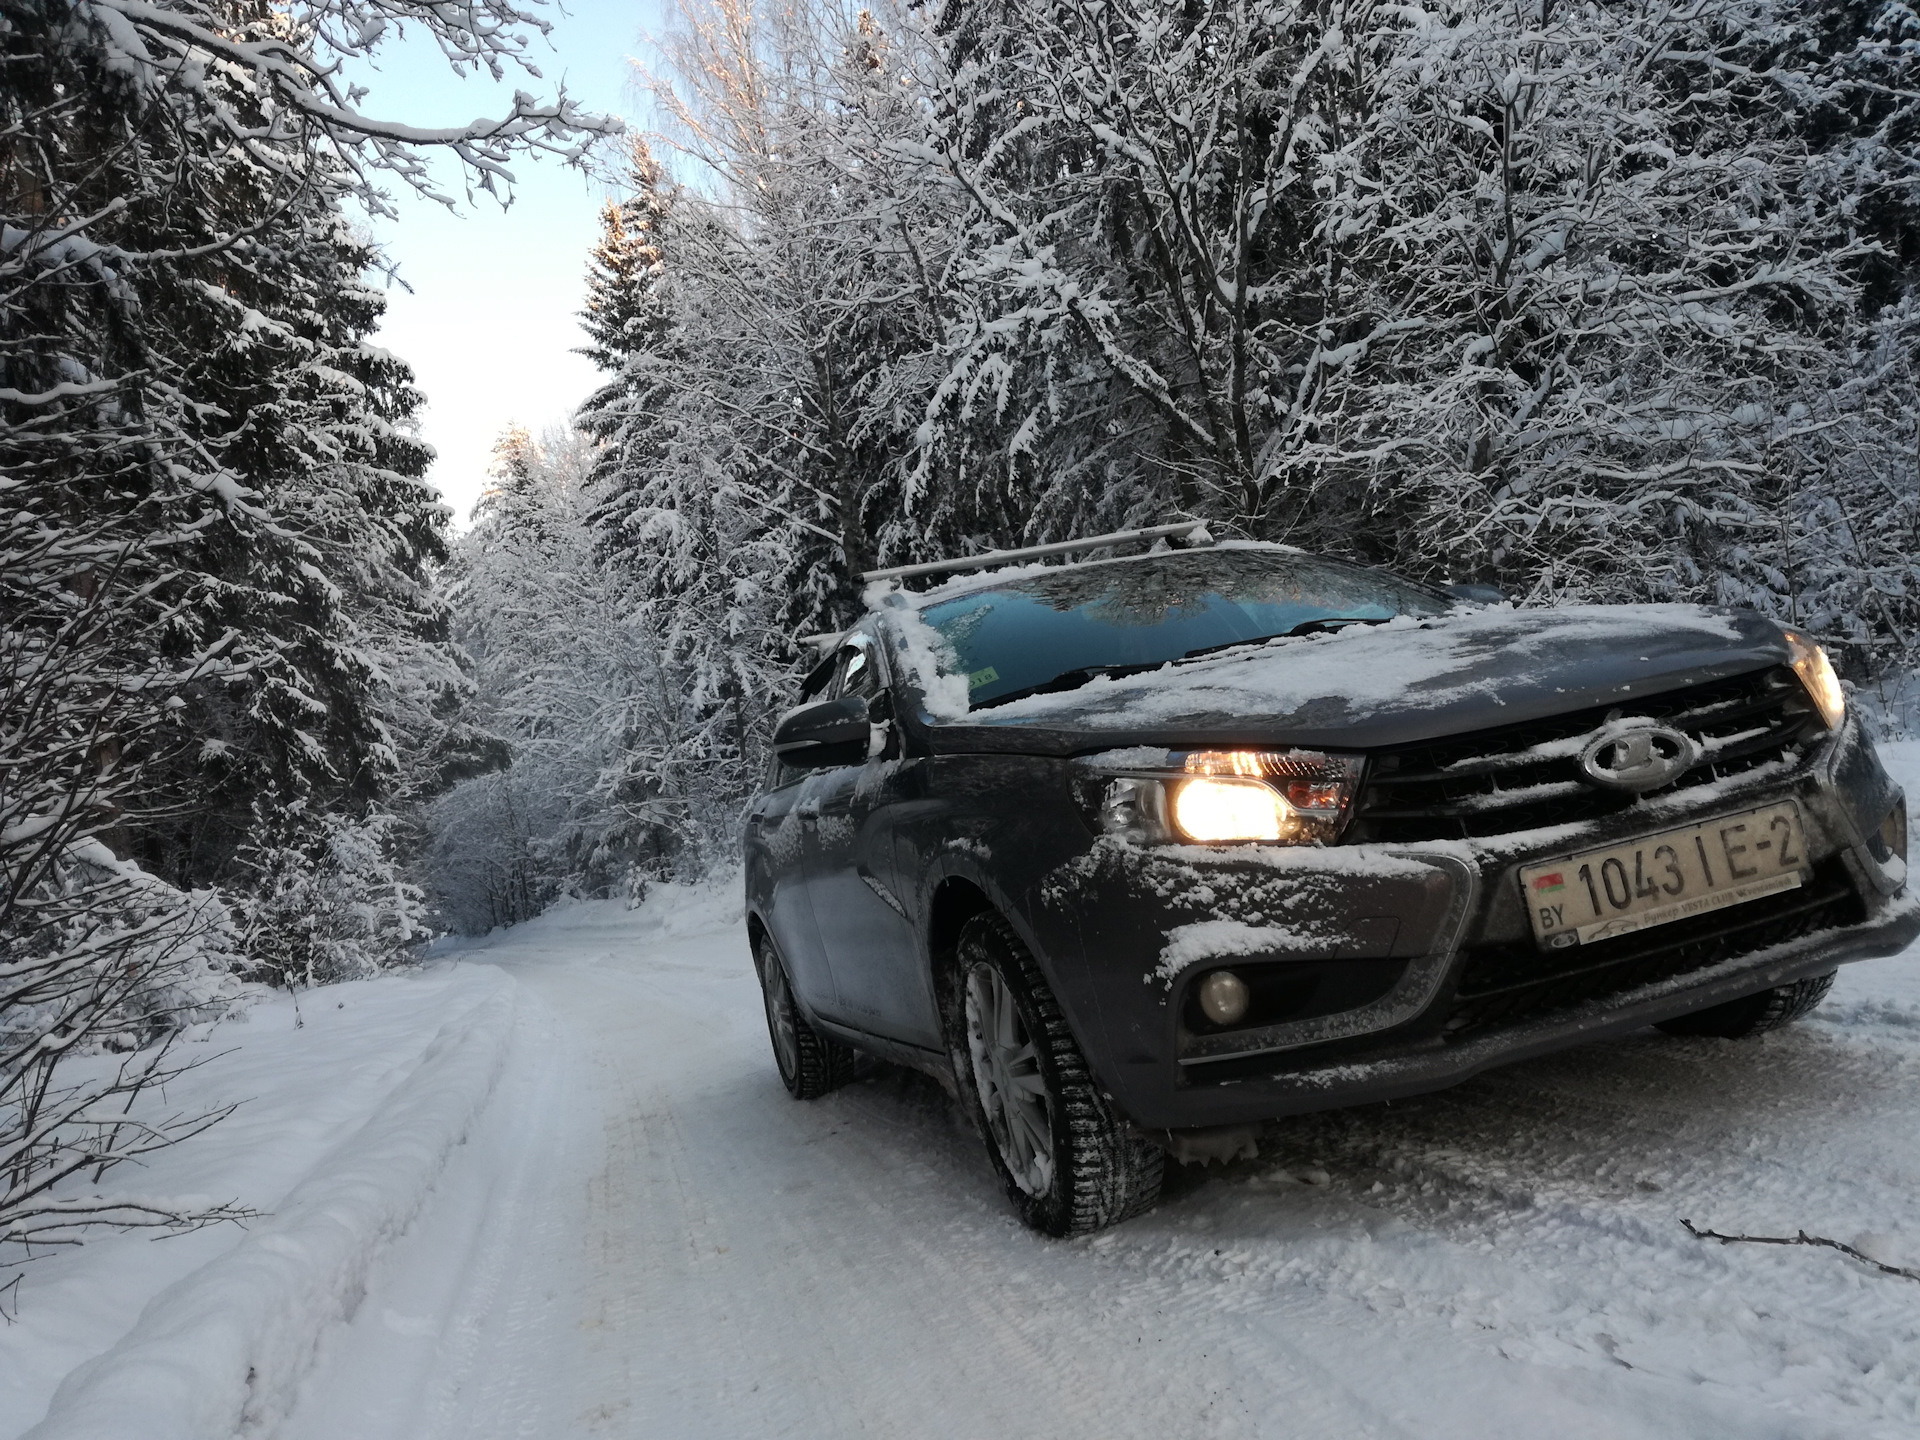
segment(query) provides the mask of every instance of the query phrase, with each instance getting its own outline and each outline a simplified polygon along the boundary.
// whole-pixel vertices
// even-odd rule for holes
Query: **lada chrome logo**
[[[1579,762],[1583,774],[1593,783],[1609,788],[1633,792],[1651,791],[1670,783],[1698,762],[1702,750],[1690,737],[1678,731],[1649,722],[1612,724],[1583,748]]]

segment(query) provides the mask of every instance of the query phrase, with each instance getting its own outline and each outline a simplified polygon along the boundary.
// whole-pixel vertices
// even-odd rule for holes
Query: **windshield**
[[[1190,551],[1032,575],[925,607],[920,615],[948,643],[952,665],[968,680],[970,708],[979,709],[1045,690],[1070,688],[1100,674],[1130,673],[1235,644],[1338,627],[1343,623],[1375,623],[1399,616],[1440,614],[1451,602],[1431,591],[1387,575],[1296,553],[1252,548]]]

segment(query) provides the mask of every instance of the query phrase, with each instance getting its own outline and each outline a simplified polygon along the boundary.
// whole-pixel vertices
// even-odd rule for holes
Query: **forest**
[[[865,569],[1184,518],[1429,579],[1498,585],[1520,605],[1652,599],[1751,607],[1814,632],[1896,724],[1920,629],[1920,11],[1844,0],[1258,0],[948,0],[942,4],[686,0],[650,82],[657,121],[646,134],[523,91],[509,114],[447,131],[382,119],[350,68],[405,26],[429,35],[456,69],[531,74],[540,14],[501,0],[452,7],[399,0],[0,0],[0,1238],[59,1245],[97,1224],[177,1227],[209,1216],[76,1198],[70,1185],[216,1122],[218,1111],[129,1120],[129,1103],[187,1064],[170,1040],[256,986],[310,987],[404,963],[432,934],[520,922],[564,897],[626,895],[728,866],[772,727],[812,653],[803,641],[858,615]],[[530,161],[601,167],[619,179],[589,266],[582,340],[602,379],[567,428],[500,435],[489,490],[463,529],[429,483],[411,370],[378,344],[383,260],[365,225],[403,188],[438,194],[430,153],[447,154],[480,204]],[[121,1056],[69,1081],[66,1059]]]

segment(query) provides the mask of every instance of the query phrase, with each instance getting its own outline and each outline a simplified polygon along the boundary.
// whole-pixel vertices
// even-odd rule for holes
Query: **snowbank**
[[[443,1023],[413,1069],[362,1127],[343,1141],[241,1242],[151,1299],[131,1330],[109,1350],[76,1369],[59,1387],[45,1420],[27,1433],[34,1440],[202,1440],[272,1423],[285,1409],[326,1328],[352,1314],[360,1301],[369,1267],[383,1246],[405,1228],[492,1090],[504,1061],[515,1014],[515,981],[491,969],[474,973],[479,997]]]

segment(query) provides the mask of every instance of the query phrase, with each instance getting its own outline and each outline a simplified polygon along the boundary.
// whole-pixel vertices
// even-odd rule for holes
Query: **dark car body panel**
[[[935,720],[897,667],[886,746],[863,763],[787,778],[757,800],[747,828],[747,908],[783,950],[818,946],[819,959],[793,963],[796,996],[811,1018],[842,1038],[949,1078],[936,975],[944,959],[936,914],[957,888],[1000,911],[1035,955],[1095,1074],[1126,1119],[1152,1130],[1233,1124],[1409,1094],[1458,1082],[1490,1066],[1667,1018],[1861,958],[1898,952],[1920,931],[1920,909],[1903,890],[1904,864],[1874,857],[1872,837],[1901,796],[1854,720],[1794,752],[1791,760],[1699,788],[1652,795],[1601,819],[1479,839],[1316,846],[1134,845],[1100,834],[1086,798],[1091,758],[1124,747],[1301,746],[1365,753],[1653,696],[1783,665],[1789,653],[1778,626],[1755,615],[1693,611],[1669,626],[1649,607],[1630,644],[1578,645],[1571,639],[1593,612],[1510,612],[1477,621],[1450,668],[1370,705],[1314,693],[1283,713],[1232,713],[1212,701],[1182,711],[1158,699],[1148,720],[1127,726],[1116,707],[1160,678],[1159,672],[958,720]],[[1522,865],[1791,796],[1799,803],[1817,873],[1847,888],[1849,910],[1805,911],[1773,941],[1664,979],[1461,1029],[1460,983],[1477,955],[1532,952],[1518,874]],[[1200,974],[1229,960],[1290,987],[1284,1019],[1221,1039],[1196,1020],[1188,992]],[[1368,635],[1307,640],[1322,675],[1373,663]],[[1291,950],[1258,949],[1280,915]],[[1200,661],[1213,676],[1231,677],[1244,656]],[[810,905],[789,894],[798,867]],[[1261,648],[1256,660],[1271,665],[1285,646]]]

